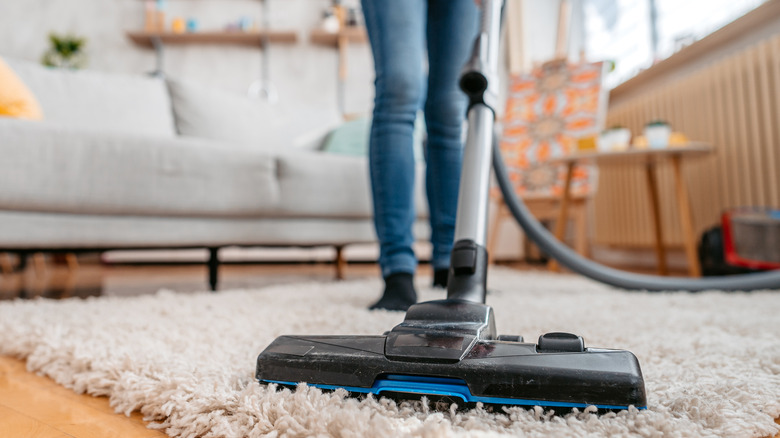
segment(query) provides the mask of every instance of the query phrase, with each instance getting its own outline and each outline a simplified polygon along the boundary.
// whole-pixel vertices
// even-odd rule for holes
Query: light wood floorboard
[[[166,437],[164,433],[147,428],[139,412],[128,416],[113,412],[106,397],[95,397],[84,394],[77,394],[71,390],[57,384],[51,379],[28,372],[23,361],[0,355],[0,428],[3,437],[42,437],[107,438],[141,438]]]

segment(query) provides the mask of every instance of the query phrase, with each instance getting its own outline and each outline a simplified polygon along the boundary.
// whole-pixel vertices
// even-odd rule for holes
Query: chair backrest
[[[606,63],[571,63],[567,62],[572,6],[570,0],[560,0],[555,50],[555,59],[535,68],[529,73],[511,74],[506,106],[503,137],[500,145],[508,169],[518,194],[526,198],[547,198],[560,196],[565,182],[565,166],[552,166],[544,164],[546,160],[575,151],[577,140],[584,137],[597,136],[603,129],[605,125],[608,93],[603,86]],[[595,190],[596,173],[595,168],[580,165],[575,169],[571,189],[575,196],[588,196]],[[521,31],[517,38],[515,51],[523,53],[524,39]]]
[[[602,84],[606,65],[602,62],[592,63],[570,64],[565,60],[555,60],[536,68],[530,73],[511,76],[501,142],[501,151],[518,194],[522,196],[560,196],[565,180],[565,166],[553,166],[545,164],[547,160],[576,151],[578,139],[599,134],[604,128],[608,95]],[[574,195],[589,195],[594,187],[592,181],[595,170],[587,166],[578,166],[574,173],[571,188]]]

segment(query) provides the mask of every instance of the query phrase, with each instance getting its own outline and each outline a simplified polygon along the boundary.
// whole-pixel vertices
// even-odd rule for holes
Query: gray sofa
[[[204,89],[190,84],[141,76],[50,70],[25,61],[5,59],[37,97],[46,117],[42,122],[0,118],[0,252],[70,252],[138,248],[187,248],[202,247],[211,249],[211,286],[216,287],[217,248],[229,246],[332,246],[340,249],[349,244],[374,242],[369,185],[365,158],[322,152],[320,147],[328,132],[300,134],[293,118],[283,119],[272,106],[237,95]],[[427,238],[425,201],[421,187],[417,194],[417,238]]]

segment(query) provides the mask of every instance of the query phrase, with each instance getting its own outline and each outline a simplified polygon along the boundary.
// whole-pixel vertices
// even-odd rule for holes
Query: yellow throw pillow
[[[21,80],[5,62],[0,57],[0,116],[36,120],[43,120],[43,113],[37,101],[34,96]]]

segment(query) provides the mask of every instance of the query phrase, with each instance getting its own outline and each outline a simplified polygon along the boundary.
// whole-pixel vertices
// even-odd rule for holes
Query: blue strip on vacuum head
[[[380,395],[383,392],[409,393],[413,394],[445,396],[453,397],[461,400],[465,403],[474,403],[481,402],[486,404],[505,405],[554,407],[569,408],[585,408],[592,405],[605,410],[627,410],[628,406],[605,405],[538,400],[476,396],[472,395],[468,387],[463,381],[456,379],[430,377],[395,375],[389,375],[384,379],[377,379],[371,388],[355,387],[308,383],[307,385],[327,390],[334,390],[342,388],[350,392]],[[268,384],[272,383],[290,386],[297,386],[296,382],[291,382],[268,380],[259,381]],[[640,410],[648,409],[646,406],[635,406]]]

